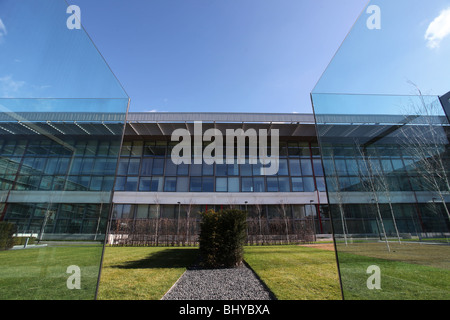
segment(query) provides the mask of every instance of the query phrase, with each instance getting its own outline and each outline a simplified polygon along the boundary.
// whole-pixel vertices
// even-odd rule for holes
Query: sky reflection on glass
[[[402,1],[380,0],[370,2],[369,5],[377,5],[380,9],[381,29],[368,29],[367,22],[371,14],[364,11],[340,48],[314,89],[312,93],[382,94],[405,95],[418,95],[418,89],[425,95],[442,95],[450,90],[450,65],[449,61],[450,53],[450,0],[434,0],[430,1],[412,0]]]
[[[67,12],[67,3],[63,0],[23,0],[19,1],[11,0],[0,1],[0,98],[128,98],[125,92],[86,33],[83,29],[68,29],[66,22],[70,16]]]

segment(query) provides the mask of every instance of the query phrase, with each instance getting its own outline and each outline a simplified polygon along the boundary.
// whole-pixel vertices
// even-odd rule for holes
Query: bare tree
[[[360,155],[360,164],[359,173],[362,184],[372,193],[372,204],[375,205],[379,220],[381,225],[385,240],[386,246],[390,253],[390,249],[384,224],[380,209],[379,186],[376,180],[376,177],[373,171],[373,164],[369,160],[369,156],[365,153],[367,153],[358,141],[356,141],[355,144],[358,151]]]
[[[157,247],[159,243],[159,234],[161,221],[161,208],[159,198],[157,193],[155,196],[154,204],[155,203],[157,210],[156,224],[155,233],[155,243]]]
[[[344,200],[343,190],[341,190],[338,179],[338,175],[336,167],[334,152],[331,146],[330,149],[330,155],[331,167],[326,169],[331,169],[331,174],[328,175],[329,179],[327,181],[331,183],[329,188],[332,190],[329,194],[334,195],[339,209],[342,228],[345,244],[347,247],[348,243],[347,239],[348,229],[347,224],[345,219]]]
[[[410,164],[413,169],[422,179],[425,189],[433,192],[440,200],[446,213],[448,219],[450,222],[450,212],[445,200],[445,195],[448,195],[450,190],[450,181],[448,176],[447,165],[444,159],[444,155],[447,151],[447,147],[449,142],[444,126],[448,122],[442,116],[442,109],[437,100],[429,101],[423,96],[421,91],[416,87],[418,92],[417,101],[411,104],[407,110],[409,116],[415,116],[416,121],[409,125],[403,127],[400,131],[403,138],[402,146],[405,151],[413,160]]]
[[[285,230],[285,233],[287,244],[291,243],[290,242],[289,231],[289,223],[288,218],[286,212],[286,204],[284,199],[281,199],[279,203],[279,211],[281,211],[283,218]]]
[[[370,169],[374,177],[374,181],[376,190],[382,194],[386,195],[387,202],[389,206],[392,219],[394,228],[399,242],[401,245],[401,240],[398,229],[396,221],[392,203],[392,199],[390,191],[390,187],[386,178],[385,172],[384,174],[380,165],[374,165],[374,162],[378,160],[371,156],[368,156],[368,162],[370,165]]]
[[[257,200],[255,201],[254,202],[254,207],[257,215],[258,223],[258,232],[259,236],[258,238],[264,242],[262,235],[262,223],[261,219],[262,211],[262,204]]]
[[[186,240],[188,245],[191,245],[191,240],[190,242],[191,236],[190,232],[191,224],[190,226],[191,219],[191,215],[192,209],[194,205],[194,202],[192,198],[190,198],[189,203],[183,205],[184,209],[185,207],[186,217]]]

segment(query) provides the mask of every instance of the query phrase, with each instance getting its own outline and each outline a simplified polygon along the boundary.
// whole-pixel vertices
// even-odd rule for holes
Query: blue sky
[[[366,27],[367,13],[363,11],[367,4],[366,0],[97,0],[69,0],[81,8],[81,22],[98,49],[131,99],[130,111],[191,112],[311,112],[310,92],[318,93],[411,94],[412,88],[407,81],[414,81],[426,94],[443,94],[449,90],[450,57],[450,0],[375,0],[370,3],[381,7],[382,30],[370,30]],[[51,0],[5,0],[0,3],[0,98],[124,98],[122,88],[83,31],[67,30],[65,1]]]
[[[69,2],[80,6],[82,24],[131,98],[130,111],[199,112],[205,111],[224,112],[311,112],[310,93],[341,43],[366,4],[366,0],[225,0],[153,0],[149,1],[133,0],[73,0]]]
[[[368,15],[364,14],[349,34],[318,84],[313,91],[319,93],[381,94],[402,95],[417,94],[416,85],[424,94],[435,95],[442,95],[450,90],[450,0],[432,0],[428,1],[416,0],[379,0],[371,2],[377,3],[381,13],[381,30],[370,30],[366,24]]]

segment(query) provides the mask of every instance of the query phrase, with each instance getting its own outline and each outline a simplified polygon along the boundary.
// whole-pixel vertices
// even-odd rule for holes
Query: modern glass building
[[[101,123],[95,121],[98,114],[87,115],[73,113],[65,115],[67,120],[50,120],[48,113],[40,120],[36,114],[33,124],[25,124],[4,114],[2,151],[3,189],[2,220],[16,223],[19,232],[36,234],[40,239],[95,239],[105,236],[107,226],[111,243],[144,244],[194,243],[198,232],[199,212],[211,209],[218,210],[231,207],[248,210],[250,226],[248,241],[254,243],[281,243],[311,241],[311,236],[331,237],[330,209],[336,214],[334,229],[335,234],[344,238],[359,237],[400,239],[412,237],[446,237],[450,226],[446,208],[448,200],[445,181],[435,172],[435,189],[428,168],[420,167],[419,143],[405,148],[414,135],[430,142],[432,137],[422,135],[430,125],[445,133],[448,127],[445,115],[425,118],[397,116],[334,116],[320,126],[323,141],[322,156],[317,142],[314,116],[306,114],[129,113],[123,139],[111,140],[111,132],[121,138],[122,127],[117,114],[102,115]],[[228,130],[279,130],[279,171],[274,175],[265,175],[261,161],[251,164],[251,146],[248,137],[241,147],[245,153],[244,163],[239,164],[236,158],[233,164],[205,163],[195,164],[193,151],[191,164],[174,165],[172,151],[179,142],[172,139],[172,133],[178,129],[186,129],[190,134],[194,149],[194,124],[202,120],[202,134],[212,128],[224,133]],[[447,145],[435,136],[435,145],[427,146],[443,148],[441,155],[443,174],[449,160]],[[53,133],[54,140],[42,137],[31,130]],[[202,150],[212,143],[203,141]],[[106,222],[111,210],[110,226]],[[328,175],[325,185],[324,168]],[[372,132],[380,133],[374,138]],[[331,200],[330,207],[326,190]]]
[[[253,114],[205,113],[129,113],[118,168],[113,200],[114,206],[110,228],[111,242],[116,243],[154,244],[159,243],[195,243],[198,232],[199,212],[211,209],[239,208],[249,211],[248,242],[253,243],[287,243],[313,240],[316,235],[331,237],[331,228],[326,203],[325,184],[321,159],[316,137],[314,119],[311,114]],[[265,175],[265,166],[256,155],[260,145],[252,144],[248,136],[240,146],[236,141],[233,147],[235,151],[231,164],[226,162],[226,145],[215,152],[224,156],[220,161],[210,162],[205,156],[196,164],[194,145],[198,136],[201,140],[201,154],[212,142],[203,140],[202,135],[213,128],[225,136],[229,129],[249,135],[252,130],[270,132],[277,129],[278,171],[273,175]],[[189,135],[192,161],[180,164],[174,164],[172,152],[179,143],[178,139],[172,139],[172,133],[182,129]],[[195,122],[201,122],[202,131],[195,132]],[[242,150],[242,164],[237,159],[238,149]]]
[[[11,84],[0,98],[0,223],[13,225],[16,238],[36,238],[36,243],[20,243],[14,250],[33,245],[46,250],[18,250],[0,260],[0,299],[92,299],[96,295],[104,245],[195,245],[199,229],[199,211],[239,208],[248,211],[248,244],[293,244],[334,238],[343,298],[394,299],[410,298],[420,293],[427,298],[448,298],[450,215],[449,93],[446,82],[438,79],[436,70],[448,75],[448,45],[435,51],[439,39],[417,27],[428,21],[435,29],[441,10],[450,5],[449,0],[421,1],[379,1],[378,6],[368,6],[369,17],[362,15],[311,94],[313,114],[245,113],[129,113],[129,97],[82,28],[72,28],[68,23],[67,3],[63,1],[6,0],[0,2],[1,24],[9,31],[1,33],[0,76]],[[415,86],[413,95],[400,84],[406,78],[416,79],[435,94],[424,94]],[[379,270],[384,280],[382,289],[367,280],[369,270]],[[420,277],[429,274],[443,282],[431,287],[423,286]],[[412,2],[419,9],[404,19],[397,19]],[[76,269],[83,272],[83,289],[77,288]],[[383,24],[371,23],[384,16]],[[409,264],[419,265],[421,269],[408,268]],[[76,14],[71,21],[76,24]]]

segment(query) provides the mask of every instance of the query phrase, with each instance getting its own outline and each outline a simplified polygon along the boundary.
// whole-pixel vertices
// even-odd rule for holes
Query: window
[[[290,172],[291,176],[301,176],[300,161],[297,159],[289,159],[289,164]]]
[[[150,176],[152,173],[152,169],[153,159],[151,158],[144,158],[142,161],[141,171],[141,175],[146,176]]]
[[[214,192],[214,179],[211,177],[203,177],[202,182],[202,191],[205,192]]]
[[[148,205],[137,205],[136,214],[136,218],[139,219],[144,219],[148,218]]]
[[[236,163],[233,164],[229,164],[227,165],[228,167],[228,176],[235,176],[239,175],[239,165]],[[234,161],[236,162],[236,160]]]
[[[152,177],[150,189],[150,191],[155,192],[159,192],[163,190],[163,177]]]
[[[103,190],[102,189],[102,187],[103,177],[99,176],[96,176],[91,178],[90,190],[97,191]]]
[[[190,184],[190,191],[193,192],[201,192],[202,190],[202,181],[201,177],[191,177]]]
[[[253,184],[253,180],[250,176],[250,178],[242,178],[242,192],[253,192],[254,185]]]
[[[316,178],[317,190],[320,192],[324,192],[326,191],[325,186],[325,181],[323,177],[318,177]]]
[[[204,163],[203,165],[202,172],[203,176],[210,176],[214,175],[214,165],[208,165]]]
[[[178,165],[177,166],[177,175],[181,176],[186,175],[188,175],[189,171],[189,165],[185,164],[180,164]],[[171,161],[170,159],[169,161]]]
[[[114,176],[105,176],[103,179],[102,187],[102,191],[109,191],[113,190],[114,182]]]
[[[278,179],[273,177],[268,177],[267,180],[267,191],[270,192],[278,192]]]
[[[190,168],[190,172],[191,176],[201,176],[202,174],[202,164],[191,164]]]
[[[314,192],[315,190],[314,179],[311,177],[305,177],[307,178],[303,178],[304,187],[304,191],[307,192]]]
[[[165,180],[164,187],[164,191],[167,192],[175,192],[176,190],[177,178],[175,177],[166,177]]]
[[[240,166],[241,176],[252,176],[252,168],[251,164],[241,164]]]
[[[349,176],[350,175],[358,175],[359,171],[358,165],[356,160],[354,159],[347,159],[346,162]]]
[[[150,191],[151,189],[151,179],[153,178],[147,177],[141,177],[140,180],[139,187],[139,191]]]
[[[216,192],[226,192],[228,191],[227,184],[227,178],[216,178]]]
[[[239,192],[239,178],[228,178],[228,192]]]
[[[290,191],[290,187],[289,178],[287,177],[282,177],[278,178],[279,187],[279,191],[282,192],[288,192]]]
[[[304,191],[303,184],[303,179],[301,178],[291,178],[292,182],[292,191],[295,192],[302,192]]]
[[[120,158],[118,166],[118,169],[117,174],[120,175],[126,175],[128,171],[128,165],[129,159],[127,158]]]
[[[135,191],[137,190],[138,178],[139,177],[127,177],[127,180],[125,186],[125,191]]]
[[[134,206],[132,205],[127,204],[122,206],[122,212],[121,217],[124,219],[132,219],[134,216]]]
[[[312,167],[311,162],[309,159],[301,159],[301,166],[302,172],[304,176],[308,176],[313,175]]]
[[[133,144],[131,150],[131,156],[136,157],[140,157],[142,155],[143,151],[143,142],[141,141],[133,141]]]
[[[227,174],[227,165],[225,164],[216,164],[216,175],[219,176],[226,176]]]
[[[279,162],[279,166],[278,175],[288,175],[288,163],[286,159],[280,159]]]
[[[153,164],[152,175],[163,175],[164,171],[164,159],[163,159],[158,158],[153,160]]]
[[[263,177],[254,177],[253,180],[254,188],[254,192],[265,192],[265,181]]]
[[[185,177],[179,177],[177,178],[177,182],[176,191],[179,192],[188,192],[189,190],[189,178]]]
[[[176,176],[177,174],[177,167],[179,167],[175,164],[173,162],[171,159],[167,159],[165,162],[166,167],[165,168],[165,175],[168,176]]]
[[[92,174],[98,175],[102,175],[104,172],[108,167],[107,163],[108,159],[104,158],[96,158],[95,161],[92,172]],[[65,171],[61,172],[64,173]],[[63,160],[62,158],[61,160]]]
[[[128,167],[128,175],[138,175],[139,171],[140,159],[130,159]]]
[[[324,175],[323,170],[322,163],[320,159],[313,159],[313,163],[315,176],[322,176]]]
[[[262,175],[262,170],[263,170],[262,166],[263,167],[261,163],[256,163],[258,164],[253,164],[252,166],[253,170],[253,174],[254,176],[258,176]]]

